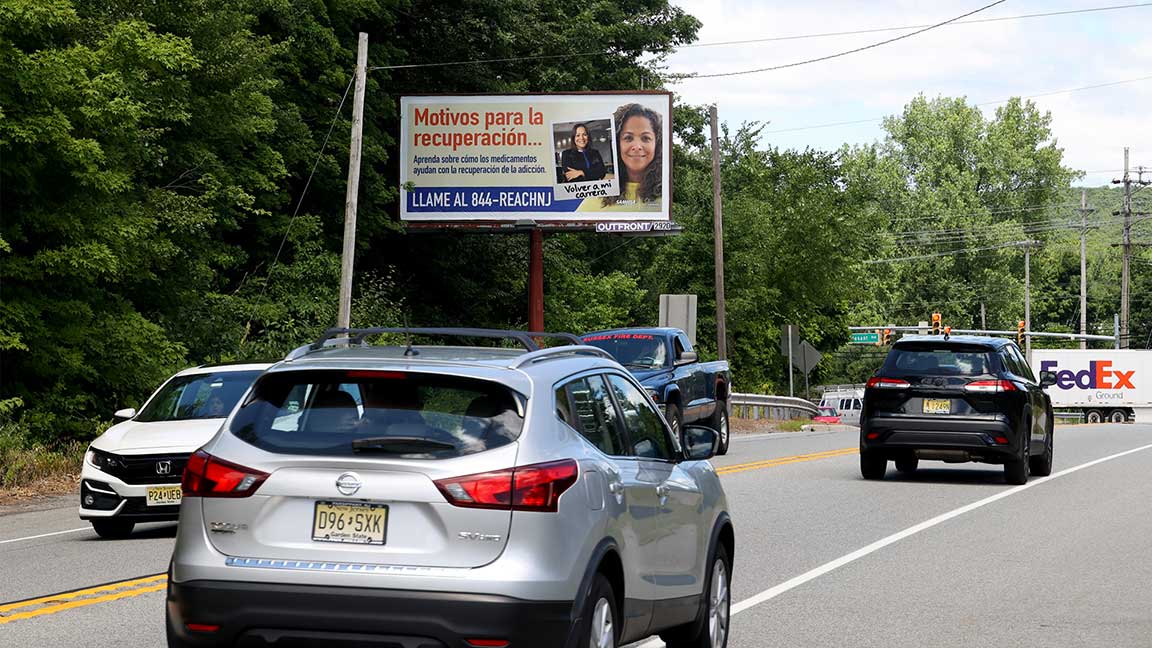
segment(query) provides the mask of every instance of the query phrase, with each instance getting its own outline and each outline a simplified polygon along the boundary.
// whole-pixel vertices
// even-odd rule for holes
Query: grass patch
[[[64,442],[54,446],[32,441],[24,429],[18,423],[7,422],[0,424],[0,490],[18,495],[56,494],[74,487],[80,471],[86,446],[83,442],[77,441]]]
[[[811,424],[811,420],[805,419],[786,420],[782,421],[767,419],[739,419],[735,418],[730,421],[734,433],[743,434],[779,432],[797,432],[802,431],[802,426]]]

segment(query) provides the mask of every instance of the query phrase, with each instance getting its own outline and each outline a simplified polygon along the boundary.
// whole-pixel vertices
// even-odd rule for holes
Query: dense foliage
[[[358,31],[371,34],[353,325],[526,326],[527,241],[524,235],[407,234],[396,224],[397,97],[409,93],[532,92],[651,88],[663,85],[662,55],[694,39],[700,23],[662,0],[595,0],[574,6],[554,0],[472,0],[455,4],[421,0],[153,0],[6,0],[0,7],[0,415],[45,441],[88,437],[115,408],[135,405],[172,371],[199,362],[276,358],[335,322],[350,115],[348,100]],[[1013,101],[988,118],[963,100],[917,98],[887,122],[884,142],[837,151],[783,150],[763,146],[756,123],[725,130],[721,141],[729,351],[739,390],[786,391],[787,369],[778,351],[780,325],[794,323],[827,357],[812,382],[858,380],[876,364],[869,350],[845,347],[850,324],[914,323],[937,309],[956,325],[978,324],[981,303],[990,327],[1005,327],[1022,316],[1023,255],[1012,241],[1040,240],[1032,266],[1035,328],[1072,329],[1079,321],[1071,291],[1078,278],[1078,232],[1051,224],[1069,219],[1078,203],[1046,116],[1029,103]],[[711,155],[706,139],[707,114],[698,107],[677,106],[673,213],[684,233],[661,239],[568,234],[546,237],[546,322],[549,329],[581,331],[610,326],[655,324],[659,293],[699,294],[699,342],[706,356],[715,353]],[[1115,189],[1092,194],[1098,227],[1090,236],[1090,317],[1095,326],[1108,327],[1119,300]],[[1132,330],[1144,336],[1152,327],[1152,287],[1136,265]]]

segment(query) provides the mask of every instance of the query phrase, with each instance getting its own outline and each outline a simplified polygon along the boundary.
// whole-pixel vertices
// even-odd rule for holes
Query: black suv
[[[1016,344],[1006,339],[970,336],[908,336],[895,343],[878,372],[867,382],[860,422],[860,467],[864,479],[883,479],[889,459],[894,461],[898,472],[909,473],[915,471],[921,458],[955,463],[971,461],[1004,465],[1005,479],[1010,484],[1026,484],[1030,474],[1045,476],[1051,474],[1053,457],[1053,418],[1050,397],[1041,389],[1055,383],[1055,377],[1045,371],[1038,382]]]

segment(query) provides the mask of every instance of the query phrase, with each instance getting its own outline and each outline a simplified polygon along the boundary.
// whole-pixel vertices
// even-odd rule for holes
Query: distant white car
[[[81,519],[90,521],[98,535],[105,538],[127,537],[138,522],[178,520],[181,498],[181,477],[188,457],[213,437],[230,412],[269,363],[225,365],[207,365],[181,371],[167,381],[151,395],[139,412],[132,408],[117,411],[113,418],[118,422],[90,444],[83,462],[79,514]]]

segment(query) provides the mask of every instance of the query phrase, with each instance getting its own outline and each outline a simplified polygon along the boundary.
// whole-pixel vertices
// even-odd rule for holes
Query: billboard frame
[[[620,222],[635,222],[641,220],[633,217],[613,218],[609,215],[599,218],[587,220],[537,218],[497,219],[488,218],[432,219],[428,220],[404,218],[404,202],[406,198],[405,181],[399,183],[398,209],[397,214],[406,231],[445,230],[457,230],[474,231],[481,230],[503,232],[509,231],[524,232],[533,229],[552,232],[595,231],[597,223]],[[664,97],[666,102],[660,104],[661,109],[666,107],[666,126],[668,133],[667,160],[667,187],[661,191],[667,195],[668,205],[667,218],[643,219],[653,222],[673,222],[672,213],[675,176],[672,164],[674,94],[670,90],[606,90],[600,91],[497,93],[431,93],[407,94],[400,97],[401,124],[406,117],[403,113],[404,100],[443,97],[507,97],[514,102],[518,98],[528,97],[640,96]],[[405,162],[404,152],[409,151],[403,131],[400,135],[400,168],[402,173]],[[672,230],[657,232],[646,232],[647,236],[658,236],[678,233],[680,227],[673,226]]]

